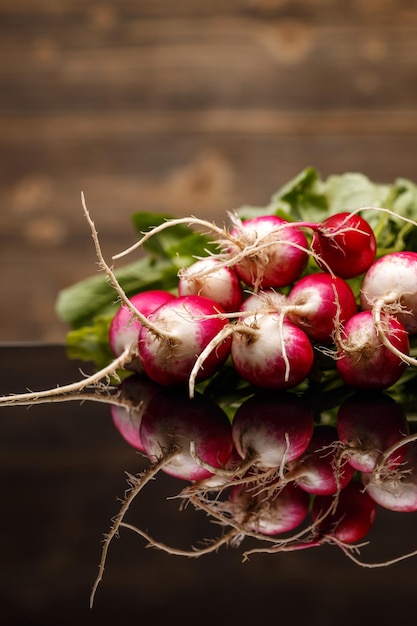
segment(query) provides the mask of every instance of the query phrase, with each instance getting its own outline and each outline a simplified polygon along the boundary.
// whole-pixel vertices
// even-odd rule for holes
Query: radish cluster
[[[386,389],[399,381],[407,366],[417,364],[410,354],[410,340],[417,332],[417,253],[409,251],[388,254],[378,259],[376,237],[369,223],[357,212],[335,214],[320,223],[290,222],[274,215],[263,215],[242,221],[234,214],[230,214],[231,226],[223,229],[197,218],[185,218],[169,220],[149,231],[133,247],[113,257],[120,258],[166,229],[181,223],[205,227],[217,237],[218,252],[207,254],[179,271],[177,289],[165,294],[167,301],[161,304],[153,300],[154,292],[144,292],[155,305],[137,310],[134,297],[128,303],[110,268],[98,252],[101,265],[124,303],[121,308],[130,311],[131,321],[129,337],[134,346],[135,360],[152,380],[164,386],[188,385],[190,397],[194,394],[196,384],[212,377],[227,363],[243,381],[256,388],[272,390],[290,390],[312,379],[320,379],[320,360],[324,354],[332,359],[334,368],[343,383],[355,389]],[[109,341],[115,356],[120,358],[125,344],[117,339],[122,325],[111,323]]]
[[[92,234],[100,267],[121,303],[109,324],[108,344],[114,358],[105,368],[82,380],[60,388],[0,398],[1,403],[73,392],[133,370],[145,374],[152,382],[165,388],[188,386],[189,396],[193,397],[198,385],[222,373],[224,366],[232,368],[238,379],[251,388],[278,391],[294,389],[321,380],[323,360],[338,375],[341,382],[354,389],[386,389],[399,381],[408,365],[417,365],[417,361],[410,353],[411,340],[417,333],[417,252],[407,251],[390,253],[378,258],[376,238],[368,222],[357,211],[334,214],[321,222],[291,222],[275,215],[264,215],[242,220],[235,214],[229,214],[230,226],[221,228],[213,223],[197,218],[169,219],[145,233],[132,247],[114,256],[115,261],[164,231],[179,224],[203,227],[215,237],[216,252],[209,252],[178,271],[176,288],[144,290],[128,297],[103,255],[95,226],[83,199],[83,209]]]

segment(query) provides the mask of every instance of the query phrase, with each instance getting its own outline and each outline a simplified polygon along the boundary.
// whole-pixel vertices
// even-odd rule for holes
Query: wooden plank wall
[[[402,176],[417,180],[417,5],[409,0],[371,0],[340,3],[329,0],[112,0],[37,0],[0,0],[0,272],[2,289],[0,301],[0,341],[63,341],[66,329],[55,316],[54,303],[58,290],[96,271],[91,239],[81,211],[80,192],[84,191],[107,254],[115,253],[134,241],[129,215],[138,210],[156,210],[181,215],[195,214],[221,221],[226,211],[245,203],[264,204],[279,186],[310,164],[324,175],[358,170],[383,183]]]

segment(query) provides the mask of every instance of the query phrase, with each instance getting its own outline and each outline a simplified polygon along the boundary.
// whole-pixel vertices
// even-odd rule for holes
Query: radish
[[[335,543],[339,545],[355,543],[367,535],[375,522],[376,514],[376,504],[369,494],[363,491],[362,485],[355,480],[350,482],[345,488],[340,491],[335,508],[333,496],[318,495],[314,498],[311,512],[313,520],[316,524],[316,530],[319,543]]]
[[[202,295],[216,302],[227,312],[232,312],[238,310],[243,300],[243,289],[240,281],[233,269],[222,265],[220,260],[210,255],[209,257],[200,259],[190,266],[184,269],[179,272],[178,293],[180,296],[187,295]]]
[[[109,329],[109,345],[115,357],[119,357],[125,350],[131,346],[138,346],[139,332],[142,324],[126,304],[122,304],[113,317]],[[172,293],[162,290],[150,290],[133,295],[130,299],[131,304],[146,317],[160,306],[176,298]],[[125,364],[126,368],[139,372],[143,372],[143,368],[138,351],[132,358],[131,362]]]
[[[221,489],[230,484],[250,482],[276,475],[283,479],[286,464],[300,457],[307,448],[312,436],[314,425],[312,409],[299,396],[287,391],[275,393],[254,394],[241,403],[237,409],[232,421],[232,434],[234,449],[240,457],[240,463],[233,456],[233,464],[231,468],[212,467],[201,458],[196,451],[194,445],[191,446],[191,454],[195,461],[218,477],[229,477],[231,482],[218,481]]]
[[[125,378],[118,386],[117,399],[122,399],[124,403],[120,402],[111,404],[110,408],[113,424],[127,443],[140,451],[144,450],[140,435],[140,427],[142,418],[147,406],[152,398],[161,392],[159,386],[153,383],[147,378],[136,373],[134,373]]]
[[[230,243],[227,250],[232,257],[238,258],[242,250],[246,251],[244,256],[235,262],[234,268],[239,278],[256,292],[261,288],[273,287],[278,288],[289,285],[295,281],[302,273],[307,265],[308,257],[308,244],[306,236],[298,226],[274,215],[264,215],[242,221],[235,218],[235,224],[231,231],[231,236],[236,239],[236,244]]]
[[[198,294],[191,296],[180,296],[174,300],[158,308],[148,319],[152,323],[152,327],[142,326],[139,336],[139,354],[146,374],[156,383],[167,386],[187,383],[194,366],[198,357],[203,350],[220,332],[229,322],[217,316],[225,311],[215,302]],[[230,337],[226,337],[217,343],[216,349],[212,350],[196,373],[195,380],[200,381],[211,377],[214,373],[227,359],[230,353],[231,341]]]
[[[390,396],[382,392],[368,391],[358,392],[346,398],[338,409],[336,426],[340,443],[343,447],[342,457],[347,459],[351,466],[359,472],[371,473],[375,468],[379,458],[385,450],[409,434],[409,426],[406,414],[402,406]],[[402,446],[386,461],[390,468],[397,467],[404,459],[406,447]]]
[[[261,493],[256,493],[253,488],[246,485],[236,485],[230,493],[228,501],[219,506],[231,514],[232,518],[243,528],[251,532],[271,536],[291,531],[301,525],[308,515],[310,500],[308,494],[300,489],[293,483],[289,483],[280,489],[271,498],[267,498]]]
[[[384,344],[374,324],[372,313],[368,311],[361,311],[350,318],[336,338],[337,352],[336,367],[344,383],[351,387],[359,389],[384,389],[389,387],[399,380],[406,366],[405,362]],[[381,322],[384,327],[384,334],[390,343],[402,354],[409,353],[409,337],[402,324],[393,315],[383,315]]]
[[[259,468],[263,470],[273,469],[280,470],[287,463],[299,458],[305,451],[312,437],[314,425],[313,418],[313,412],[309,405],[294,393],[285,391],[273,394],[265,393],[254,394],[244,401],[237,409],[232,422],[232,434],[234,446],[247,466]]]
[[[279,311],[287,304],[287,296],[283,293],[273,288],[259,289],[256,293],[251,293],[245,298],[241,304],[240,309],[241,312],[255,312],[272,310]]]
[[[372,311],[375,326],[384,345],[397,356],[410,365],[417,366],[417,360],[409,355],[407,350],[403,350],[393,342],[387,333],[383,320],[383,312],[393,314],[399,320],[409,335],[415,335],[417,331],[417,292],[416,288],[417,274],[417,253],[410,251],[401,251],[387,254],[376,261],[366,273],[363,279],[360,299],[363,310]]]
[[[195,381],[203,364],[224,341],[232,336],[230,353],[233,365],[237,373],[246,381],[259,388],[274,390],[285,390],[296,386],[307,378],[314,364],[314,354],[312,345],[305,332],[286,319],[284,307],[280,312],[274,313],[264,309],[253,313],[249,312],[235,323],[225,326],[206,346],[201,352],[194,364],[189,379],[189,395],[193,395]],[[279,308],[272,305],[272,309]]]
[[[351,552],[357,551],[359,547],[356,543],[370,532],[376,519],[377,504],[364,490],[360,482],[352,479],[337,495],[314,495],[311,507],[312,524],[299,533],[286,539],[278,540],[268,548],[255,548],[245,552],[243,557],[247,558],[250,554],[263,552],[275,553],[307,549],[321,546],[325,544],[331,544],[339,546],[346,555],[362,565],[355,557],[351,556]]]
[[[314,229],[310,248],[315,252],[317,264],[324,270],[331,269],[334,274],[345,279],[352,278],[358,276],[367,270],[375,260],[376,252],[376,240],[374,232],[366,220],[356,213],[342,212],[330,216]]]
[[[386,449],[379,458],[374,470],[370,473],[361,473],[362,481],[368,495],[379,505],[389,510],[400,512],[408,512],[417,511],[417,448],[416,443],[417,435],[415,433],[404,437]],[[389,461],[392,456],[399,453],[405,455],[405,459],[399,467],[393,469]]]
[[[245,317],[234,329],[231,347],[231,356],[234,367],[238,373],[243,379],[259,388],[282,390],[294,387],[306,379],[313,366],[314,360],[314,354],[311,342],[304,331],[291,322],[283,318],[282,314],[266,313],[259,315],[255,313]]]
[[[288,464],[288,472],[285,476],[286,481],[290,480],[295,482],[300,488],[311,494],[326,495],[338,494],[350,481],[353,477],[355,470],[347,461],[339,459],[339,446],[337,430],[332,425],[320,424],[315,426],[309,446],[301,457]]]
[[[220,467],[226,465],[233,448],[230,420],[219,406],[199,393],[192,400],[181,390],[167,389],[163,394],[154,395],[146,405],[140,424],[140,438],[144,451],[152,463],[141,475],[129,476],[130,489],[127,493],[120,510],[114,519],[112,526],[105,539],[97,577],[94,583],[89,603],[92,606],[98,586],[103,576],[105,564],[110,543],[124,524],[123,520],[131,504],[145,485],[161,471],[182,480],[195,481],[203,479],[211,475],[209,471],[194,461],[189,451],[191,441],[194,441],[196,451],[201,459],[214,467]]]
[[[358,311],[355,296],[349,284],[343,279],[324,272],[320,272],[303,276],[293,285],[288,295],[287,304],[284,308],[286,314],[291,321],[304,330],[312,342],[332,343],[336,325],[343,324]]]

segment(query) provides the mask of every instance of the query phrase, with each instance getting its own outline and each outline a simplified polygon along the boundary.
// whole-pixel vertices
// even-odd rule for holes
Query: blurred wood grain
[[[82,190],[98,227],[105,254],[114,254],[134,241],[130,217],[134,211],[149,210],[180,215],[195,214],[222,221],[225,212],[246,203],[264,205],[277,188],[307,166],[314,166],[324,175],[359,170],[378,182],[390,182],[400,176],[416,179],[417,119],[417,6],[406,0],[372,0],[343,4],[325,0],[214,0],[209,3],[175,0],[108,1],[53,0],[0,0],[0,259],[2,294],[0,301],[0,341],[63,341],[66,329],[55,315],[54,304],[58,290],[96,271],[94,251],[82,213],[80,195]]]

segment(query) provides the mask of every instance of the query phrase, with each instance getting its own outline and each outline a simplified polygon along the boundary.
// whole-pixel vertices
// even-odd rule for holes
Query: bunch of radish
[[[206,228],[216,239],[217,253],[211,252],[179,271],[176,290],[152,289],[127,296],[102,253],[96,229],[83,198],[83,209],[92,234],[100,267],[121,303],[110,324],[108,342],[114,358],[106,367],[87,378],[67,386],[33,394],[32,397],[74,391],[117,374],[122,370],[144,372],[150,380],[163,387],[188,386],[190,398],[194,395],[196,385],[218,374],[227,363],[247,385],[268,390],[287,390],[320,378],[320,359],[326,354],[344,385],[358,389],[386,389],[398,382],[408,365],[416,365],[417,361],[410,353],[410,340],[417,332],[417,251],[394,252],[378,258],[375,233],[359,211],[338,213],[320,222],[291,222],[275,215],[263,215],[241,221],[236,214],[229,214],[230,226],[221,228],[212,222],[192,217],[167,220],[144,234],[131,248],[115,255],[113,261],[126,255],[163,231],[179,224]],[[359,293],[354,292],[350,280],[362,281]],[[0,402],[10,402],[10,397],[0,398]],[[30,393],[18,397],[30,399]],[[360,210],[386,211],[377,208]]]
[[[336,214],[319,223],[290,222],[272,214],[243,220],[230,214],[231,227],[223,228],[197,218],[171,219],[149,231],[128,250],[116,255],[114,259],[126,255],[163,230],[181,223],[204,227],[216,236],[217,252],[197,259],[178,273],[177,293],[165,292],[166,302],[160,305],[161,293],[150,291],[140,295],[148,300],[136,306],[134,297],[128,302],[110,267],[103,260],[96,237],[96,245],[101,265],[123,302],[110,328],[109,340],[116,358],[120,358],[129,343],[134,346],[134,362],[152,380],[161,385],[188,385],[191,398],[197,383],[208,379],[226,363],[231,364],[239,377],[256,388],[275,390],[293,389],[316,374],[318,354],[331,355],[341,380],[348,386],[359,389],[386,389],[400,379],[407,365],[417,365],[410,353],[410,337],[417,333],[417,253],[409,251],[388,254],[377,259],[376,238],[369,224],[358,212]],[[129,315],[128,327],[137,333],[122,345],[117,338],[121,328],[120,315],[125,321]],[[359,296],[354,292],[349,280],[359,278],[362,282]]]

